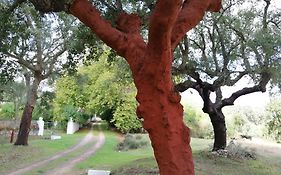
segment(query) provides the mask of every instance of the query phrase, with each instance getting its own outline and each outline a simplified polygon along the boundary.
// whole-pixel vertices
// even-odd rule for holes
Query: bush
[[[149,141],[147,137],[147,135],[139,134],[126,134],[125,137],[125,139],[117,145],[117,150],[122,151],[128,151],[128,150],[141,148],[145,146],[149,145],[150,142]]]

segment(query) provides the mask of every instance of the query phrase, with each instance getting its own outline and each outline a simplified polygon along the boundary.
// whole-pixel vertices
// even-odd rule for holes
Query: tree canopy
[[[136,131],[141,127],[140,122],[137,118],[135,113],[136,103],[135,99],[134,99],[136,91],[132,83],[132,79],[127,66],[122,60],[115,58],[113,60],[109,59],[110,50],[105,48],[105,52],[97,59],[86,66],[80,66],[76,75],[72,76],[67,75],[57,80],[56,85],[55,112],[57,117],[63,116],[61,119],[69,118],[69,115],[64,115],[66,109],[73,108],[82,113],[87,114],[90,119],[93,115],[97,115],[106,120],[111,124],[114,124],[120,131],[125,132]],[[86,122],[79,119],[82,115],[78,112],[76,116],[71,115],[77,121]]]
[[[173,73],[177,78],[178,83],[175,87],[182,92],[190,88],[196,89],[204,102],[203,111],[210,116],[214,129],[215,137],[214,150],[219,149],[224,149],[226,144],[226,132],[224,117],[221,109],[226,106],[234,105],[234,101],[241,96],[256,92],[265,92],[270,80],[272,84],[277,84],[280,74],[278,70],[281,68],[280,45],[281,47],[281,29],[279,25],[281,18],[281,13],[272,6],[270,1],[260,1],[261,4],[251,2],[247,3],[247,8],[241,7],[246,4],[241,1],[225,1],[225,5],[220,14],[209,14],[205,16],[203,21],[193,30],[187,34],[187,36],[178,47],[178,53],[175,58],[174,62]],[[250,82],[228,96],[223,95],[222,86],[234,86],[241,80],[246,80]],[[215,94],[215,100],[211,101],[211,94]],[[225,140],[223,143],[216,143],[217,140]]]
[[[221,0],[205,0],[201,1],[193,0],[172,0],[161,0],[153,1],[154,7],[148,19],[148,36],[146,40],[140,33],[142,25],[140,16],[133,14],[129,14],[124,11],[118,13],[116,23],[109,23],[101,14],[103,10],[97,8],[98,5],[87,0],[46,0],[42,1],[38,0],[29,0],[39,12],[55,12],[64,11],[73,15],[90,28],[93,33],[116,52],[119,56],[124,57],[130,67],[137,90],[136,98],[138,102],[137,112],[137,116],[143,120],[143,127],[148,131],[152,144],[161,175],[166,175],[175,174],[179,175],[194,174],[194,168],[189,144],[190,140],[189,133],[189,129],[183,124],[183,108],[180,102],[180,94],[175,90],[171,75],[171,69],[174,50],[185,34],[188,31],[197,25],[207,11],[218,12],[221,7]]]

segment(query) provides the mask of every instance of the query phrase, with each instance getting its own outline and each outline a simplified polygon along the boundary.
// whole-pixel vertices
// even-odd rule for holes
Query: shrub
[[[150,142],[149,141],[147,137],[147,135],[141,134],[126,134],[125,137],[125,139],[117,145],[117,150],[122,151],[128,151],[128,150],[141,148],[145,146],[149,145]]]

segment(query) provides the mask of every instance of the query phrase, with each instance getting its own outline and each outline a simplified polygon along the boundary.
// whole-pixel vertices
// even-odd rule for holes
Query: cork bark
[[[137,94],[136,98],[138,102],[137,114],[139,118],[143,118],[143,126],[148,132],[161,175],[190,175],[194,174],[194,168],[191,149],[189,145],[190,140],[189,129],[183,124],[183,108],[180,102],[181,97],[174,89],[172,78],[171,69],[174,49],[188,30],[196,26],[203,17],[206,11],[219,11],[221,2],[218,0],[188,0],[184,1],[180,0],[158,0],[149,22],[149,33],[148,40],[146,43],[140,34],[141,20],[137,15],[131,14],[121,13],[114,27],[108,22],[102,18],[100,12],[87,0],[75,0],[70,7],[70,13],[80,19],[86,25],[103,41],[120,55],[126,59],[131,69],[133,77],[137,90]]]

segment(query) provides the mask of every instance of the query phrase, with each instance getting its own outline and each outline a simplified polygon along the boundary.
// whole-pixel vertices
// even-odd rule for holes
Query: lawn
[[[268,159],[266,159],[263,155],[259,154],[256,160],[237,159],[233,159],[215,156],[209,151],[211,148],[212,140],[208,140],[202,139],[192,138],[191,145],[193,152],[193,156],[195,164],[195,171],[196,175],[280,175],[280,164],[274,163],[268,163]],[[114,170],[114,175],[158,175],[155,159],[151,157],[151,158],[140,159],[129,163],[123,166],[118,169]],[[273,162],[275,159],[270,160]]]
[[[116,146],[118,142],[117,134],[113,132],[105,131],[106,141],[103,147],[87,159],[77,164],[74,168],[71,174],[75,175],[80,174],[86,174],[88,169],[97,169],[110,170],[115,175],[157,175],[158,171],[151,147],[147,146],[139,149],[127,151],[117,151]],[[236,159],[232,159],[215,156],[208,151],[211,148],[212,140],[199,139],[192,139],[191,146],[192,144],[196,175],[276,175],[280,175],[279,163],[275,163],[280,160],[275,157],[263,156],[263,154],[259,154],[256,160]],[[39,160],[55,154],[68,148],[71,147],[79,141],[85,134],[85,132],[80,132],[73,135],[62,135],[62,139],[54,141],[45,139],[35,138],[30,140],[30,146],[20,147],[16,147],[6,143],[4,144],[0,144],[0,174],[4,174],[12,169],[20,168]],[[78,152],[69,155],[60,159],[45,167],[34,170],[28,174],[41,174],[51,168],[60,165],[66,160],[90,148],[86,146]]]
[[[66,149],[71,147],[79,142],[79,141],[87,132],[80,132],[74,135],[60,134],[63,138],[60,140],[55,140],[45,139],[49,136],[37,137],[39,136],[31,136],[29,140],[29,146],[15,146],[11,144],[2,142],[0,143],[0,174],[4,174],[11,171],[13,169],[18,169],[37,161],[42,160]],[[2,136],[2,141],[4,140]]]
[[[118,142],[118,138],[116,133],[110,132],[105,132],[106,137],[106,141],[102,149],[98,150],[95,154],[84,161],[79,163],[75,168],[77,168],[73,171],[77,173],[82,173],[88,171],[86,170],[90,169],[113,170],[121,167],[131,163],[137,160],[147,158],[151,158],[153,154],[152,149],[149,145],[141,149],[132,150],[128,151],[118,151],[116,150],[116,146]]]

